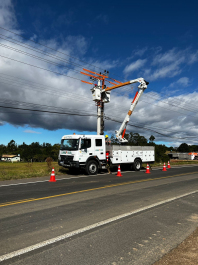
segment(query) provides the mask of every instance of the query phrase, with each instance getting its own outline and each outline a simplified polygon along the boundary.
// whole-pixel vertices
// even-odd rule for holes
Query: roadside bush
[[[52,163],[53,159],[50,157],[49,156],[46,160],[48,168],[51,169],[52,167]]]

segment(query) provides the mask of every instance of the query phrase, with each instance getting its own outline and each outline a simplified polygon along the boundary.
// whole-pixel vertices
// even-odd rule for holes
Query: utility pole
[[[95,75],[93,75],[82,72],[81,73],[85,75],[90,76],[90,80],[94,82],[95,81],[97,81],[97,85],[95,84],[95,87],[91,89],[93,97],[93,99],[96,103],[97,109],[97,135],[104,135],[104,103],[110,102],[110,92],[106,93],[107,92],[101,92],[106,88],[105,83],[105,79],[109,77],[108,76],[109,72],[105,70],[104,69],[104,73],[96,73],[92,71],[85,69],[82,70],[86,71],[91,73]],[[94,83],[92,83],[81,80],[82,82],[94,85]],[[108,93],[109,97],[107,95]]]
[[[105,87],[105,78],[101,79],[103,80],[98,80],[98,88],[100,89],[101,93],[100,92],[101,97],[99,101],[97,103],[97,135],[104,135],[104,102],[105,102],[103,97],[102,99],[103,94],[102,93],[102,89],[106,88]],[[108,73],[110,72],[106,72],[106,69],[102,75],[103,76],[104,76],[108,77]],[[101,84],[102,81],[102,86]]]
[[[97,105],[97,135],[103,135],[104,133],[104,102],[103,104],[102,99],[101,99],[96,103]],[[101,91],[101,80],[98,80],[98,87]]]

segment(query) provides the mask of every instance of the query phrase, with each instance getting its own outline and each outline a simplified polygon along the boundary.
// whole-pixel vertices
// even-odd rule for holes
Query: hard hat
[[[108,138],[108,135],[105,135],[105,138]]]

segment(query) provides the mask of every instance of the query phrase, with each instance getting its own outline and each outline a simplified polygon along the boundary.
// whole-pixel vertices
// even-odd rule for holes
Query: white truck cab
[[[61,140],[61,145],[59,153],[59,165],[68,168],[85,168],[87,173],[91,175],[93,174],[97,174],[99,168],[105,167],[106,163],[106,156],[105,139],[103,135],[79,135],[73,134],[75,135],[64,135]]]

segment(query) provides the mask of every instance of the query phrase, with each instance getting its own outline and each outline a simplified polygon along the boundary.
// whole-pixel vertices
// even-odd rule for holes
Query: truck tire
[[[86,165],[86,173],[89,175],[96,175],[98,172],[98,163],[94,160],[90,160]]]
[[[135,171],[140,171],[141,167],[142,167],[142,163],[141,159],[137,158],[136,158],[133,164],[133,166],[132,166]]]

